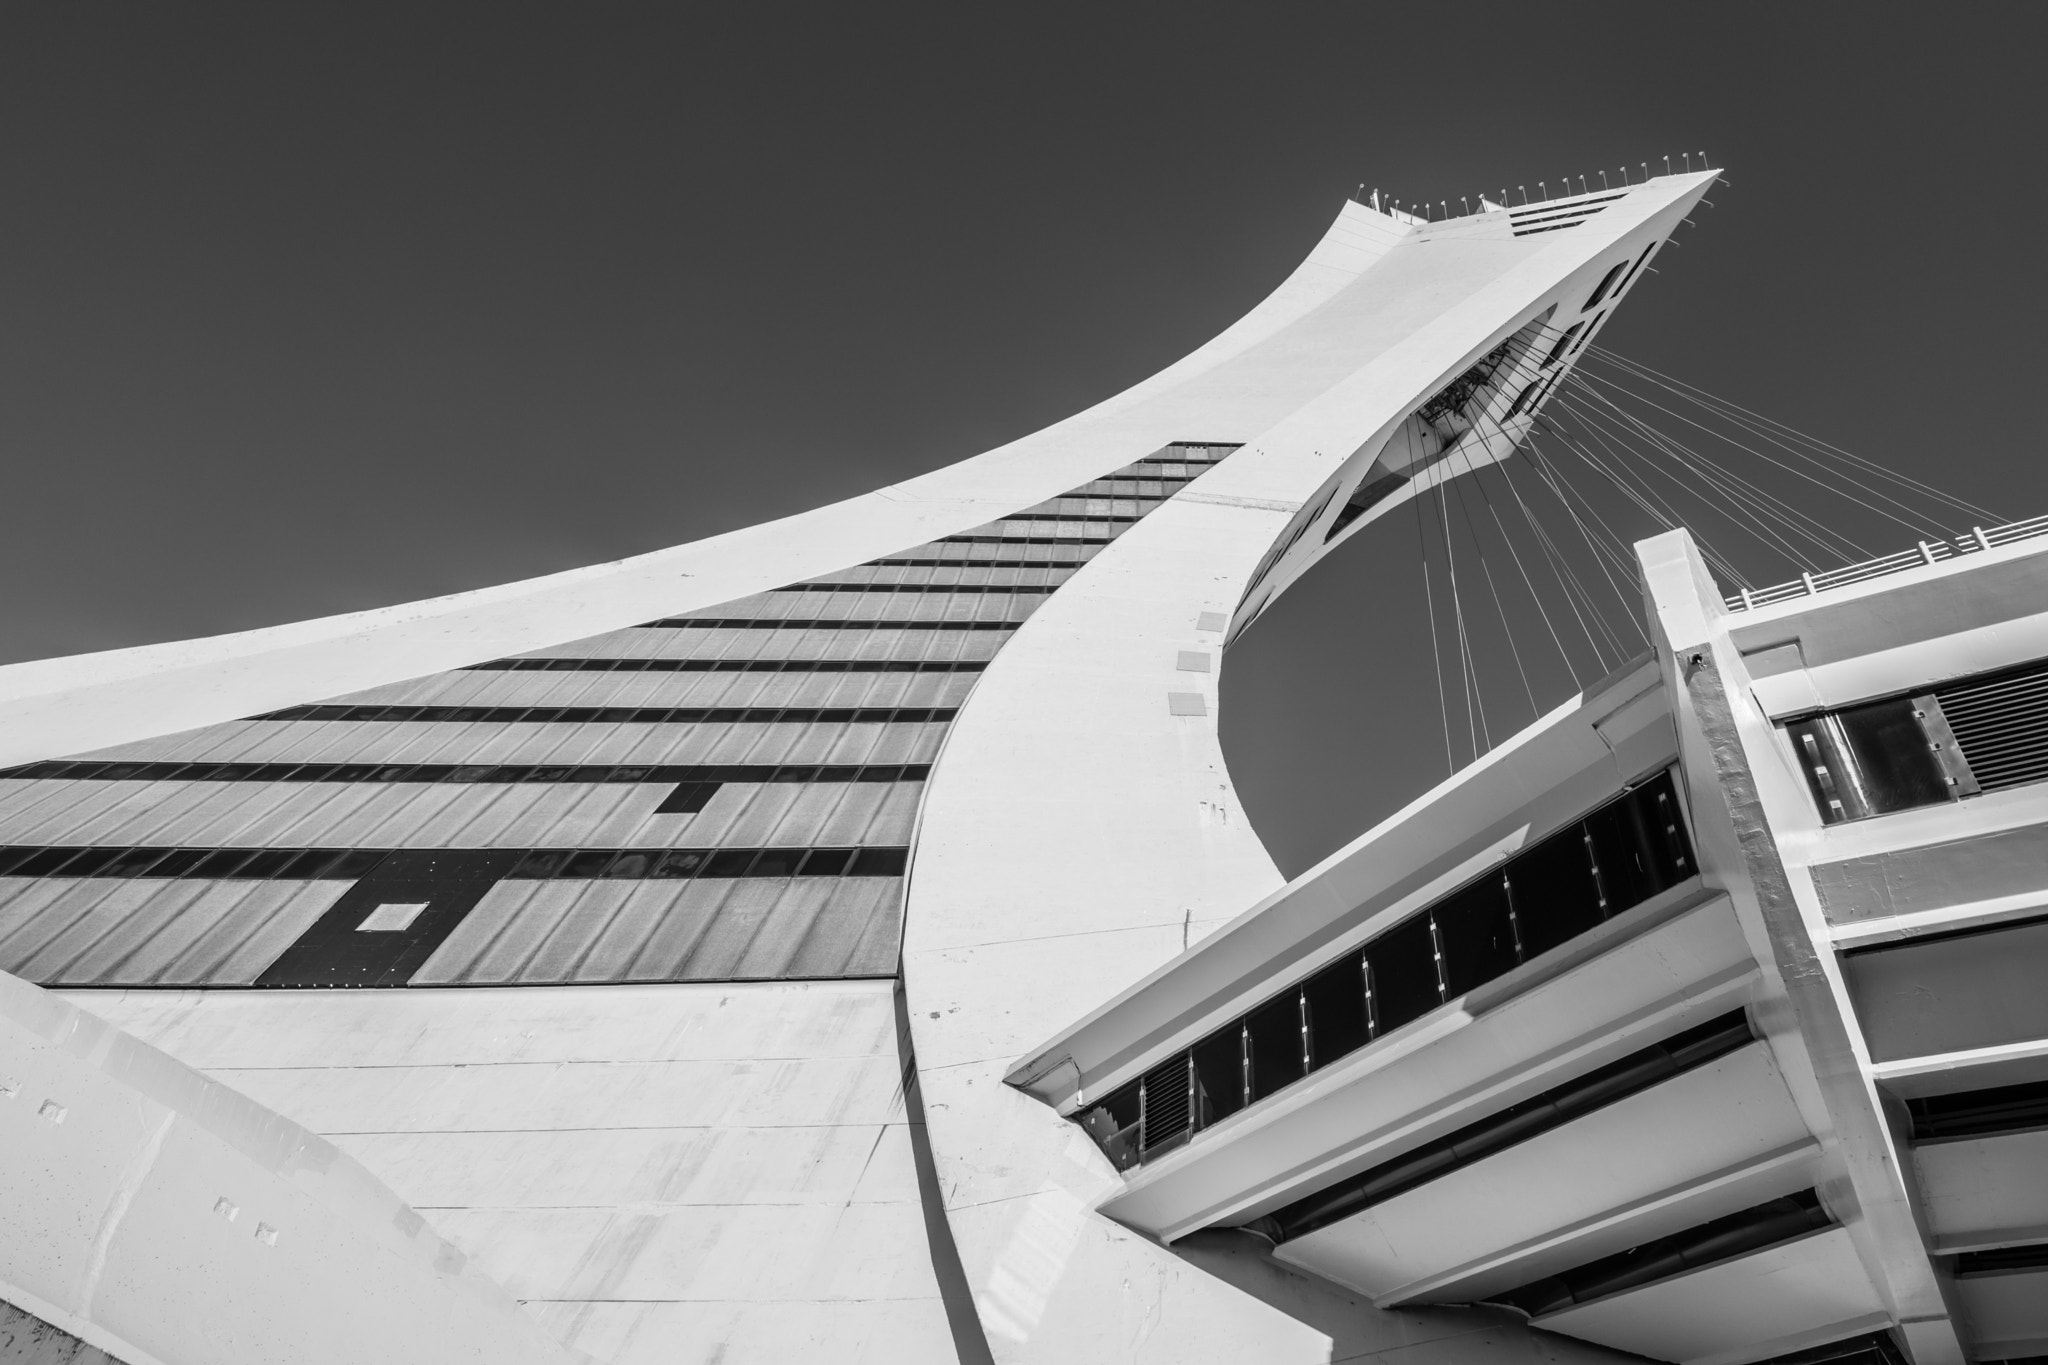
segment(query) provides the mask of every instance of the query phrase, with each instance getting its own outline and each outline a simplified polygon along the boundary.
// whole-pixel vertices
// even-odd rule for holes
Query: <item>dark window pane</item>
[[[1502,873],[1493,872],[1447,897],[1432,909],[1442,953],[1447,997],[1456,997],[1511,970],[1520,962]]]
[[[40,850],[26,845],[0,849],[0,876],[17,875],[16,869],[34,857]]]
[[[714,878],[731,878],[743,876],[756,855],[755,849],[720,851],[712,855],[701,875]]]
[[[628,852],[620,855],[606,870],[605,877],[612,879],[641,879],[649,875],[657,855],[649,852]]]
[[[162,859],[167,850],[160,847],[142,847],[122,850],[102,868],[100,875],[110,877],[130,877],[143,875],[150,866]]]
[[[769,849],[762,851],[750,869],[749,875],[756,877],[786,877],[795,875],[797,865],[803,853],[802,849]]]
[[[699,813],[704,809],[713,794],[719,790],[721,784],[716,782],[684,782],[677,785],[656,807],[656,813]]]
[[[359,879],[375,870],[389,855],[389,850],[368,849],[349,851],[323,875],[328,879]]]
[[[615,855],[611,850],[586,850],[573,853],[560,873],[562,877],[576,879],[601,877]]]
[[[173,849],[148,869],[148,875],[154,878],[180,877],[190,875],[193,868],[208,855],[208,851],[196,849]]]
[[[297,850],[260,850],[250,856],[234,873],[235,877],[249,879],[271,879],[277,877],[297,856]]]
[[[849,875],[862,876],[904,876],[907,870],[908,848],[868,848],[860,850]]]
[[[673,850],[664,854],[651,874],[655,879],[679,879],[694,876],[707,862],[709,855],[701,851],[691,850]]]
[[[1362,952],[1352,952],[1311,977],[1302,987],[1308,1014],[1311,1068],[1319,1068],[1369,1042]]]
[[[1533,958],[1599,925],[1604,919],[1582,827],[1576,823],[1534,844],[1511,861],[1507,870],[1524,958]]]
[[[1244,1091],[1242,1025],[1234,1021],[1230,1026],[1197,1044],[1192,1053],[1196,1074],[1197,1126],[1206,1126],[1238,1111],[1245,1103]]]
[[[339,850],[323,849],[299,851],[292,856],[289,861],[276,875],[279,879],[302,880],[319,879],[344,856]]]
[[[837,876],[842,874],[852,861],[854,853],[853,849],[813,849],[805,860],[800,871],[803,876]]]
[[[1113,1092],[1098,1103],[1083,1111],[1080,1117],[1081,1126],[1095,1141],[1117,1170],[1126,1170],[1135,1165],[1139,1158],[1137,1133],[1140,1117],[1139,1082],[1134,1081]]]
[[[1689,841],[1671,777],[1668,772],[1636,789],[1628,799],[1634,803],[1648,840],[1654,889],[1660,891],[1692,877],[1694,871]]]
[[[1290,990],[1281,997],[1257,1008],[1247,1016],[1245,1027],[1251,1061],[1251,1098],[1256,1102],[1306,1075],[1300,1005],[1297,991]]]
[[[81,851],[62,868],[62,875],[69,877],[87,877],[101,875],[102,869],[114,861],[123,850],[115,848],[88,848]]]
[[[1631,800],[1614,801],[1590,814],[1585,823],[1591,842],[1596,871],[1608,916],[1615,915],[1645,900],[1661,886],[1657,852],[1639,806]]]
[[[1597,287],[1581,307],[1582,312],[1589,311],[1600,303],[1623,272],[1632,263],[1628,260],[1624,260],[1611,268],[1605,275]]]
[[[1367,944],[1376,1037],[1383,1035],[1435,1009],[1443,1000],[1439,989],[1433,940],[1427,915],[1417,915]]]
[[[195,878],[225,878],[237,875],[238,868],[251,857],[251,850],[210,850],[197,860],[186,875]]]

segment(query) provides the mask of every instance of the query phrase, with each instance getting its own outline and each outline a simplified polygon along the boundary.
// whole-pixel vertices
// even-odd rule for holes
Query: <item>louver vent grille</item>
[[[1936,690],[1941,709],[1978,785],[1987,792],[2048,780],[2048,664],[2037,664],[2021,671],[1953,685]]]
[[[1605,209],[1611,201],[1623,197],[1619,192],[1571,203],[1551,201],[1512,211],[1510,217],[1513,234],[1518,237],[1573,227]]]
[[[1185,1056],[1180,1056],[1146,1074],[1144,1078],[1144,1100],[1143,1151],[1147,1157],[1186,1140],[1191,1131],[1189,1064]]]

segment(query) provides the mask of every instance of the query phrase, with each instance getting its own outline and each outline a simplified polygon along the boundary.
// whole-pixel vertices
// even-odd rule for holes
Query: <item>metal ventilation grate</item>
[[[1987,678],[1975,679],[1935,689],[1942,713],[1980,788],[1988,792],[2048,780],[2048,661]]]
[[[1183,1054],[1145,1074],[1143,1084],[1143,1118],[1142,1151],[1148,1158],[1186,1140],[1192,1133],[1190,1064]]]

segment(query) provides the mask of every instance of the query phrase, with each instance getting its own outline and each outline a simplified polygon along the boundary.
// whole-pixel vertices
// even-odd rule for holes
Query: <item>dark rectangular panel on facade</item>
[[[678,784],[655,808],[656,813],[667,814],[685,813],[690,814],[700,813],[708,803],[711,797],[724,784],[717,782],[686,782]]]
[[[384,987],[404,985],[490,889],[519,859],[515,851],[401,851],[390,854],[347,892],[258,978],[257,985],[287,987]]]
[[[2048,1037],[2048,991],[2041,986],[2048,977],[2048,918],[1910,940],[1851,952],[1843,957],[1844,975],[1874,1061],[1882,1061],[1966,1051]]]

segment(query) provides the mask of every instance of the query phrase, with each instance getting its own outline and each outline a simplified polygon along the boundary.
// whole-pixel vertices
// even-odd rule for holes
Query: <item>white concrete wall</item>
[[[1352,1309],[1341,1344],[1318,1311],[1211,1273],[1198,1259],[1150,1242],[1091,1211],[1120,1181],[1079,1128],[1001,1080],[1013,1062],[1281,884],[1234,795],[1215,733],[1216,674],[1180,671],[1182,650],[1219,655],[1222,633],[1199,625],[1238,606],[1254,567],[1299,506],[1377,432],[1387,430],[1476,352],[1562,296],[1618,244],[1659,237],[1704,181],[1647,214],[1558,235],[1572,240],[1503,266],[1496,243],[1396,247],[1321,319],[1373,338],[1364,364],[1252,440],[1194,489],[1155,512],[1074,576],[994,661],[956,724],[928,792],[906,907],[905,980],[935,1159],[952,1229],[991,1349],[999,1361],[1327,1361],[1331,1358],[1442,1361],[1599,1349],[1538,1340],[1483,1314],[1383,1315]],[[1342,1295],[1304,1287],[1297,1296],[1329,1307]]]
[[[940,763],[925,815],[908,910],[907,988],[942,1198],[988,1342],[1000,1359],[1194,1360],[1463,1359],[1483,1348],[1521,1359],[1592,1358],[1531,1337],[1502,1314],[1380,1315],[1231,1246],[1167,1252],[1088,1210],[1115,1178],[1079,1131],[999,1081],[1016,1057],[1279,884],[1230,787],[1214,730],[1216,675],[1178,671],[1178,651],[1218,652],[1222,635],[1196,623],[1237,605],[1254,566],[1304,500],[1497,339],[1569,295],[1575,305],[1612,258],[1665,236],[1712,177],[1660,179],[1574,231],[1525,239],[1418,241],[1409,226],[1349,205],[1315,253],[1264,305],[1185,361],[1086,413],[989,453],[863,498],[669,551],[478,593],[235,636],[0,669],[0,763],[75,752],[353,691],[734,599],[989,522],[1181,439],[1251,444],[1099,556],[1020,631],[971,696]],[[912,1192],[886,985],[94,995],[89,1005],[359,1152],[565,1339],[606,1359],[946,1359],[954,1348]]]
[[[508,989],[351,991],[78,992],[71,999],[214,1078],[306,1124],[387,1182],[554,1337],[599,1361],[781,1365],[792,1360],[952,1361],[953,1343],[927,1245],[903,1090],[891,981]]]
[[[10,975],[0,975],[0,1219],[0,1298],[130,1365],[247,1361],[294,1365],[418,1362],[422,1365],[568,1365],[573,1358],[533,1323],[500,1288],[364,1167],[320,1137],[234,1089],[218,1084],[84,1010]]]

